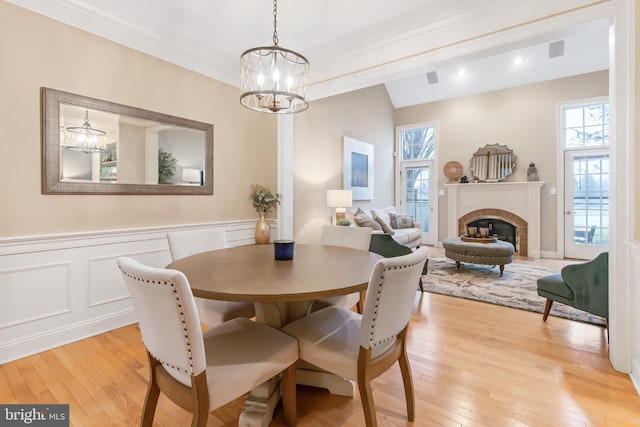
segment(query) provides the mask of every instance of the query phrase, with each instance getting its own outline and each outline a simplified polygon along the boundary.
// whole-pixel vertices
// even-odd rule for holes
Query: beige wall
[[[395,115],[395,125],[402,125],[436,120],[439,131],[439,162],[441,166],[450,161],[458,161],[463,165],[465,174],[469,175],[469,160],[475,151],[486,144],[504,144],[514,150],[518,164],[514,174],[508,181],[526,181],[526,170],[530,162],[535,162],[540,180],[547,182],[542,189],[542,224],[552,225],[543,227],[541,246],[542,251],[556,251],[556,197],[550,195],[549,188],[558,186],[561,181],[557,179],[558,125],[558,106],[562,102],[608,95],[608,71],[603,71],[574,77],[561,79],[476,95],[398,109]],[[447,236],[447,197],[439,197],[439,235],[441,240]],[[447,180],[440,169],[439,186],[442,190]]]
[[[238,104],[238,89],[9,4],[0,1],[0,95],[0,121],[2,132],[0,140],[0,156],[3,160],[0,169],[0,237],[4,237],[202,222],[232,219],[252,219],[257,217],[248,200],[251,183],[261,183],[276,189],[276,117],[246,110]],[[40,87],[47,87],[214,124],[214,196],[141,196],[41,195],[40,138]]]
[[[373,87],[311,102],[310,109],[295,116],[294,181],[295,202],[294,213],[294,237],[298,243],[318,243],[322,225],[329,224],[333,209],[326,207],[326,190],[343,188],[342,174],[343,156],[343,136],[354,138],[374,145],[374,201],[354,201],[354,206],[360,206],[364,208],[386,206],[394,204],[393,150],[394,138],[393,107],[383,86]]]
[[[453,159],[462,163],[466,174],[472,153],[485,144],[502,143],[513,149],[518,159],[518,166],[511,180],[525,182],[528,163],[535,162],[541,180],[546,182],[542,190],[542,223],[553,225],[544,229],[542,239],[542,251],[556,251],[556,197],[550,195],[549,189],[557,186],[557,130],[558,106],[562,102],[608,95],[608,72],[603,71],[579,76],[399,109],[394,111],[383,85],[312,102],[310,109],[295,118],[295,187],[294,236],[298,242],[309,243],[317,240],[322,225],[329,222],[332,210],[326,207],[326,190],[342,188],[342,136],[345,135],[375,144],[375,193],[373,202],[354,202],[354,206],[371,207],[394,204],[394,174],[393,154],[395,126],[436,120],[439,127],[439,160],[440,166]],[[440,241],[447,233],[447,196],[439,197],[439,231]],[[443,173],[439,171],[440,189],[447,180]]]

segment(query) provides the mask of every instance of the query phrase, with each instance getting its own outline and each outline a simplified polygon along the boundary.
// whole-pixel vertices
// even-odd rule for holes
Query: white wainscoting
[[[117,268],[116,259],[121,256],[130,256],[148,265],[164,268],[171,260],[166,235],[168,231],[199,228],[225,227],[228,246],[237,246],[255,243],[255,220],[246,220],[187,225],[10,238],[0,240],[0,347],[0,364],[133,323],[136,319],[125,285]],[[277,235],[277,221],[270,221],[273,236]]]

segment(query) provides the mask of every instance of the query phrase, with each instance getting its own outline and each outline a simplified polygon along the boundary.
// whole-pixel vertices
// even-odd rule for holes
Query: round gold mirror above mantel
[[[479,148],[473,155],[470,161],[470,170],[474,180],[481,182],[499,182],[505,180],[508,176],[512,174],[516,166],[516,157],[513,153],[513,150],[509,149],[506,145],[494,144],[488,144],[483,147]]]

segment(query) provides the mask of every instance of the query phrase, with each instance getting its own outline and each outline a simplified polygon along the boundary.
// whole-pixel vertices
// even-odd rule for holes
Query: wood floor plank
[[[380,426],[607,426],[640,426],[640,399],[628,376],[614,371],[609,361],[606,334],[603,328],[553,317],[544,323],[540,314],[439,295],[417,292],[408,339],[408,345],[416,397],[416,422],[408,423],[399,369],[395,367],[373,381],[373,392]],[[0,400],[4,403],[70,403],[72,426],[138,426],[148,377],[146,356],[137,324],[119,329],[0,366]],[[298,426],[361,427],[364,421],[359,393],[352,398],[331,395],[324,390],[298,386]],[[161,396],[154,426],[171,427],[189,425],[191,415]],[[242,397],[212,412],[207,423],[211,427],[236,425],[244,401]],[[285,425],[280,405],[276,410],[272,426]],[[552,265],[562,266],[562,262],[552,261]]]

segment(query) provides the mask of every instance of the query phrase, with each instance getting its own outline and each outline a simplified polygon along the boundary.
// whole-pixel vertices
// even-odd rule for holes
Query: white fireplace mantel
[[[528,222],[528,257],[540,258],[541,223],[541,189],[545,182],[541,181],[533,182],[468,183],[464,184],[455,183],[445,184],[448,192],[448,237],[454,237],[458,235],[458,219],[470,212],[480,209],[501,209],[513,213]]]

